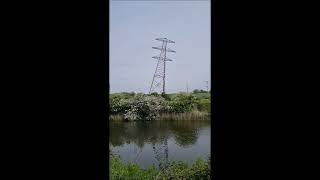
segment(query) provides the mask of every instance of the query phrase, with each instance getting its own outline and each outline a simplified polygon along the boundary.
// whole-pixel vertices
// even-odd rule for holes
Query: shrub
[[[169,101],[171,100],[170,96],[168,94],[162,93],[161,96],[162,97],[166,100]]]
[[[200,90],[196,89],[192,92],[195,93],[200,93]]]
[[[133,121],[140,120],[154,120],[158,118],[159,114],[167,109],[166,104],[164,98],[160,97],[153,96],[137,95],[133,98],[133,99],[128,110],[126,110],[125,117],[125,119]]]
[[[155,96],[159,96],[160,95],[156,92],[153,92],[149,95]]]
[[[123,114],[127,111],[125,110],[129,110],[131,105],[131,99],[127,98],[125,98],[121,95],[113,95],[115,96],[110,96],[109,103],[110,108],[109,110],[111,114]]]
[[[202,111],[209,112],[210,114],[211,110],[211,104],[209,99],[198,99],[200,100],[196,101],[195,106],[197,109],[197,110]]]
[[[193,108],[193,104],[197,101],[197,98],[193,95],[184,93],[180,93],[172,99],[173,100],[169,102],[169,112],[178,113],[191,112]]]

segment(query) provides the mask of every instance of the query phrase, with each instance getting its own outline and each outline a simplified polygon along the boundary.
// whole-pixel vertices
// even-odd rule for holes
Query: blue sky
[[[157,61],[151,57],[156,56],[161,52],[152,48],[152,46],[160,46],[161,42],[154,39],[157,38],[167,38],[176,42],[173,44],[168,44],[169,48],[175,50],[177,53],[168,53],[167,57],[174,60],[166,64],[166,92],[170,93],[182,91],[186,91],[186,84],[188,81],[189,90],[198,89],[206,89],[206,85],[204,81],[210,81],[210,6],[210,1],[155,1],[151,2],[145,1],[110,1],[110,8],[110,92],[131,92],[131,91],[148,93],[151,83]]]

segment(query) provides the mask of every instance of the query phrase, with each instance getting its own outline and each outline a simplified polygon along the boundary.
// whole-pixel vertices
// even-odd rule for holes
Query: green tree
[[[156,96],[160,95],[156,92],[153,92],[149,95]]]
[[[200,93],[200,90],[196,89],[192,92],[195,93]]]

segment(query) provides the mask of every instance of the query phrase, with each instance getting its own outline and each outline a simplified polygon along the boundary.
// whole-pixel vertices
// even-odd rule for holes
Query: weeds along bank
[[[168,119],[190,119],[207,118],[211,114],[211,108],[210,93],[191,93],[165,94],[159,95],[155,93],[148,95],[144,94],[126,93],[119,93],[115,94],[109,94],[109,111],[111,115],[110,118],[112,120],[126,120],[130,121],[145,120]]]
[[[167,180],[174,179],[178,180],[205,179],[211,180],[210,161],[210,157],[206,160],[202,160],[200,159],[193,164],[192,166],[188,166],[187,163],[181,162],[171,162],[164,168],[160,170],[156,170],[155,166],[147,169],[142,169],[137,165],[132,163],[130,164],[124,164],[121,162],[119,157],[111,155],[110,158],[110,179],[115,180],[126,179],[128,178],[140,180]]]

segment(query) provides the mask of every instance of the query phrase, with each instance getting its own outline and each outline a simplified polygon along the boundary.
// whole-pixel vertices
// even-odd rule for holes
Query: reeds
[[[117,114],[115,115],[111,115],[109,116],[109,120],[114,121],[124,121],[124,116],[122,115]]]
[[[188,112],[182,113],[164,113],[160,114],[158,120],[208,120],[210,119],[210,115],[209,113],[195,110],[195,111]],[[109,116],[109,120],[114,121],[125,121],[124,116],[122,115],[116,114],[118,115],[111,115]]]
[[[180,113],[165,113],[161,114],[159,119],[162,120],[209,120],[210,114],[206,112],[196,111],[190,111],[192,112]]]

